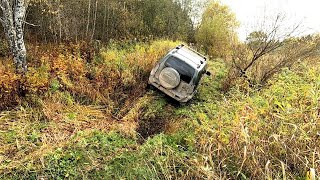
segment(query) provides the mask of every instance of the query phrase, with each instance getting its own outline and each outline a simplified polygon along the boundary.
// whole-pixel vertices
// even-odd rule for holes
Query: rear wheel
[[[148,83],[147,85],[147,89],[150,90],[156,90],[156,88],[152,85]]]

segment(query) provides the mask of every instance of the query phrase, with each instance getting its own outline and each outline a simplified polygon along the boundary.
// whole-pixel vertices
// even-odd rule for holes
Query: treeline
[[[195,32],[194,23],[196,22],[191,20],[194,19],[195,1],[187,0],[94,0],[33,0],[28,5],[25,29],[27,40],[35,40],[43,42],[86,41],[99,40],[105,42],[112,40],[123,40],[130,39],[145,40],[151,38],[163,38],[178,39],[186,41],[193,41]]]

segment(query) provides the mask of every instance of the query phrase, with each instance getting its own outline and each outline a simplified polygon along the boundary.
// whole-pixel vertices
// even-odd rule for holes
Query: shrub
[[[15,68],[14,70],[13,64],[6,62],[8,61],[3,61],[5,62],[0,63],[0,110],[6,109],[13,106],[17,105],[19,101],[19,91],[20,81],[19,83],[20,76],[15,73]]]

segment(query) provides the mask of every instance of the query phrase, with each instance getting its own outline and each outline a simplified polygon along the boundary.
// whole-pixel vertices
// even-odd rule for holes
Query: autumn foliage
[[[114,105],[116,107],[125,105],[134,98],[141,96],[144,92],[148,76],[153,64],[173,46],[177,44],[167,41],[155,41],[152,45],[148,46],[137,44],[130,45],[130,48],[122,50],[120,45],[116,44],[112,44],[108,49],[101,49],[101,52],[97,50],[85,43],[66,45],[61,45],[57,47],[50,46],[44,47],[31,46],[30,49],[35,53],[29,58],[30,64],[29,69],[26,75],[22,75],[16,74],[13,66],[8,59],[1,64],[1,79],[0,83],[1,91],[1,104],[0,108],[4,110],[14,104],[18,104],[21,99],[47,94],[48,92],[60,90],[69,92],[80,101],[90,103],[94,102],[103,105],[110,106]]]

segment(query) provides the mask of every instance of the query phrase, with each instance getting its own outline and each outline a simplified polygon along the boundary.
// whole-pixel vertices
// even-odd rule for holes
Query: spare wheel
[[[180,75],[175,69],[170,67],[166,67],[161,71],[159,76],[160,84],[164,87],[168,89],[172,89],[178,86],[180,82]]]

